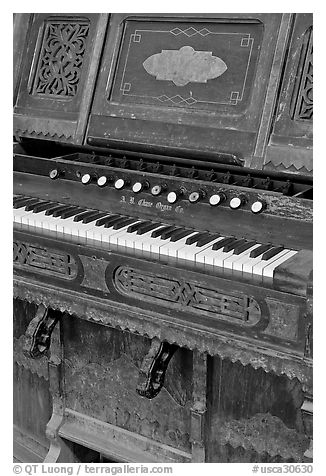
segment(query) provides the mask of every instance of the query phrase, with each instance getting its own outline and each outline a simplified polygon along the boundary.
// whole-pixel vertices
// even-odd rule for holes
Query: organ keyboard
[[[49,380],[49,390],[42,387],[45,401],[52,400],[52,415],[43,416],[48,429],[36,438],[46,447],[43,457],[48,462],[78,460],[77,443],[113,461],[188,462],[240,461],[240,450],[257,461],[302,461],[311,456],[312,342],[312,22],[310,14],[163,14],[18,14],[15,32],[15,56],[14,99],[14,191],[13,204],[15,297],[19,306],[38,306],[34,317],[28,321],[26,314],[15,320],[17,365]],[[254,436],[258,432],[265,445],[262,451]],[[17,412],[17,427],[24,426]],[[274,384],[270,399],[264,398]],[[290,437],[294,447],[286,448]]]
[[[168,257],[175,258],[180,262],[184,260],[189,261],[193,266],[200,265],[206,265],[211,266],[215,269],[226,269],[261,277],[272,278],[276,268],[296,254],[297,251],[270,244],[265,244],[238,238],[216,234],[155,222],[94,210],[84,209],[30,197],[15,196],[14,201],[14,225],[22,230],[30,231],[84,244],[99,246],[104,249],[110,249],[110,245],[115,245],[117,251],[135,254],[135,256],[152,258],[165,262]]]

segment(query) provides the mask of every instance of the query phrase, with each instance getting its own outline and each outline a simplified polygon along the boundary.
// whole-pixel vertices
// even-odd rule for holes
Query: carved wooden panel
[[[31,245],[31,244],[14,241],[13,244],[13,259],[14,265],[22,268],[34,270],[40,273],[66,279],[74,279],[77,275],[77,265],[73,257],[67,253],[61,253],[56,250],[50,249],[44,247]]]
[[[297,173],[307,174],[312,173],[313,165],[313,74],[313,21],[312,14],[295,14],[292,33],[289,42],[289,49],[279,96],[275,113],[275,119],[266,153],[264,168],[272,170],[285,170]]]
[[[108,14],[48,14],[33,14],[28,31],[28,40],[23,48],[24,61],[21,66],[21,78],[14,110],[14,132],[15,136],[52,140],[77,144],[82,143],[95,82],[97,70],[107,23]]]
[[[118,291],[141,300],[184,308],[200,314],[213,315],[245,325],[252,325],[258,322],[261,315],[261,311],[259,305],[255,299],[244,294],[228,293],[219,290],[212,286],[211,288],[187,281],[169,278],[159,274],[124,266],[117,269],[114,276],[114,281]]]
[[[86,43],[89,32],[89,19],[76,21],[67,20],[65,21],[59,21],[49,20],[45,22],[44,31],[45,29],[40,52],[38,64],[35,74],[33,89],[33,94],[56,96],[63,98],[69,98],[76,95],[80,80],[83,63],[86,50]]]
[[[313,116],[313,41],[312,26],[305,33],[302,43],[301,55],[297,74],[297,78],[294,86],[291,116],[294,120],[312,120]]]

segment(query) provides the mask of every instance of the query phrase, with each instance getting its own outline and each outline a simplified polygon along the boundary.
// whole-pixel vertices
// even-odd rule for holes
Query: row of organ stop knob
[[[150,189],[150,191],[153,196],[157,196],[165,192],[168,188],[166,184],[157,184],[151,187],[147,180],[137,181],[132,185],[132,192],[137,193]],[[108,177],[103,175],[97,178],[97,185],[100,187],[104,187],[112,182],[116,190],[121,190],[131,184],[130,179],[117,178],[115,181],[113,177]],[[209,196],[208,201],[212,207],[218,206],[222,203],[228,201],[228,197],[224,191],[220,191]],[[180,187],[179,189],[168,192],[166,198],[169,204],[175,204],[179,199],[184,198],[187,192],[184,188]],[[248,202],[247,197],[243,194],[238,196],[230,198],[228,203],[230,208],[235,210],[240,208]],[[205,191],[199,189],[190,193],[188,199],[190,203],[196,203],[206,197]],[[262,200],[257,200],[251,204],[251,211],[256,214],[262,212],[266,207],[266,203]],[[81,182],[85,185],[90,183],[95,179],[88,173],[81,175]],[[52,179],[57,178],[59,174],[56,169],[50,172],[50,176]]]

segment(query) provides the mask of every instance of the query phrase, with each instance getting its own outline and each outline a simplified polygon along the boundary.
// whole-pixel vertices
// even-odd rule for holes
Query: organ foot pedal
[[[169,363],[178,346],[165,342],[161,342],[159,339],[153,338],[150,349],[144,359],[140,370],[137,388],[137,393],[142,396],[151,399],[157,396],[161,389],[164,383],[165,373]]]
[[[51,342],[51,335],[60,317],[60,312],[49,308],[41,304],[38,308],[36,315],[29,324],[25,334],[26,339],[24,347],[24,351],[25,355],[34,359],[42,357],[49,350]]]

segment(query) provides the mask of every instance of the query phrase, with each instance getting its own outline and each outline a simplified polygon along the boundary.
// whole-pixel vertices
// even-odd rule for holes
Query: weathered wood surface
[[[30,320],[35,316],[36,306],[25,301],[15,299],[13,307],[14,313],[14,348],[13,355],[14,359],[13,368],[14,373],[13,382],[13,422],[19,431],[17,434],[17,443],[30,449],[34,448],[37,453],[37,447],[46,448],[48,448],[49,444],[45,434],[46,425],[50,417],[52,410],[52,400],[49,391],[49,379],[46,359],[44,357],[37,361],[28,358],[24,355],[23,348],[25,341],[25,333]],[[33,438],[26,436],[30,434]],[[36,443],[33,446],[33,439]]]
[[[85,131],[103,43],[108,18],[108,14],[76,14],[72,15],[62,14],[37,14],[33,15],[28,36],[28,40],[22,47],[24,59],[21,69],[21,80],[14,109],[14,134],[19,137],[29,137],[76,144],[82,144]],[[49,56],[55,60],[49,62]],[[62,38],[67,38],[66,43]]]

